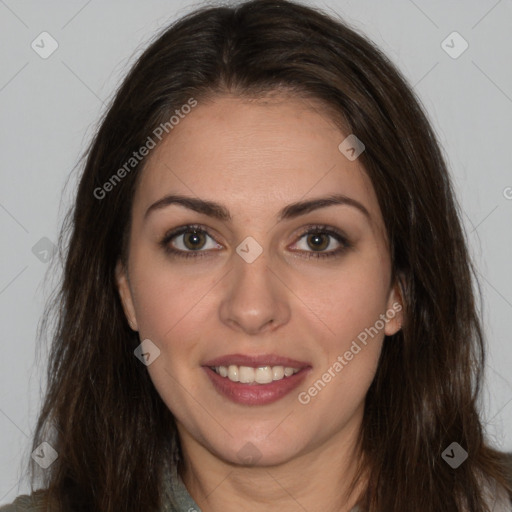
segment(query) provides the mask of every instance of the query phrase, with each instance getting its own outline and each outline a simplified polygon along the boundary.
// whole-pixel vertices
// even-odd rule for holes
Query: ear
[[[400,330],[403,324],[404,312],[403,294],[401,284],[401,276],[398,276],[390,291],[388,299],[386,315],[388,320],[386,323],[384,331],[387,336],[391,336]]]
[[[132,293],[126,269],[123,263],[119,260],[116,265],[115,274],[117,286],[125,315],[132,330],[138,331],[138,327],[135,312]]]

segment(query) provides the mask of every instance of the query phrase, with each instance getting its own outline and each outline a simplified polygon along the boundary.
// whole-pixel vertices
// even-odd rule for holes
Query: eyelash
[[[185,251],[171,247],[169,244],[174,238],[186,233],[194,231],[199,233],[203,233],[213,238],[203,226],[194,224],[179,227],[165,234],[164,238],[158,243],[163,249],[168,254],[182,258],[199,258],[208,256],[209,251],[198,250],[196,251]],[[352,246],[343,234],[334,228],[324,225],[309,225],[303,233],[299,236],[298,240],[302,239],[305,235],[318,234],[325,234],[331,236],[342,245],[337,249],[326,252],[305,251],[308,253],[307,259],[314,258],[331,258],[339,256]]]

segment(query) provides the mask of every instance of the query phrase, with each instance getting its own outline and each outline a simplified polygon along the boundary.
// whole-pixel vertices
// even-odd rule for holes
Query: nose
[[[275,329],[289,321],[290,311],[288,296],[290,292],[283,282],[275,268],[269,268],[266,250],[255,260],[249,263],[237,254],[233,253],[233,267],[226,277],[223,290],[223,297],[220,304],[219,313],[221,321],[230,327],[252,335]]]

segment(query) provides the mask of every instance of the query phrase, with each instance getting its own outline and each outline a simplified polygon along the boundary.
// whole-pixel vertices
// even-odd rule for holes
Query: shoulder
[[[512,487],[512,452],[511,452],[504,454],[505,456],[505,462],[507,469],[507,476],[510,487]]]
[[[512,452],[510,452],[506,454],[506,462],[507,470],[506,474],[507,478],[507,482],[508,486],[512,489]],[[512,495],[508,495],[508,493],[504,491],[503,496],[504,496],[504,500],[506,500],[507,506],[509,506],[511,511],[512,509]]]
[[[494,481],[492,482],[487,481],[484,485],[484,492],[491,510],[498,512],[512,512],[512,497],[505,488]],[[512,453],[502,453],[503,466],[505,469],[505,474],[504,474],[508,487],[512,489]]]
[[[30,495],[21,495],[15,498],[15,500],[10,504],[0,506],[0,512],[51,512],[51,510],[47,507],[45,497],[45,492],[37,491]]]

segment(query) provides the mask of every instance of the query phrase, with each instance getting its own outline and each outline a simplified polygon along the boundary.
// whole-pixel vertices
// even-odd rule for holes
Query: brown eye
[[[326,249],[329,245],[330,241],[328,235],[315,233],[308,235],[307,240],[309,247],[316,251],[321,251]]]
[[[190,231],[183,234],[183,243],[188,249],[193,250],[201,249],[205,243],[206,238],[203,232],[193,230]]]
[[[198,225],[187,225],[178,228],[166,234],[160,243],[165,252],[172,256],[182,257],[186,258],[191,257],[195,258],[200,257],[210,256],[212,252],[211,249],[220,249],[222,248],[205,229]]]
[[[302,233],[295,245],[299,252],[303,252],[306,258],[326,258],[340,256],[346,251],[352,247],[345,235],[336,229],[329,226],[318,225],[308,226],[308,229]]]

